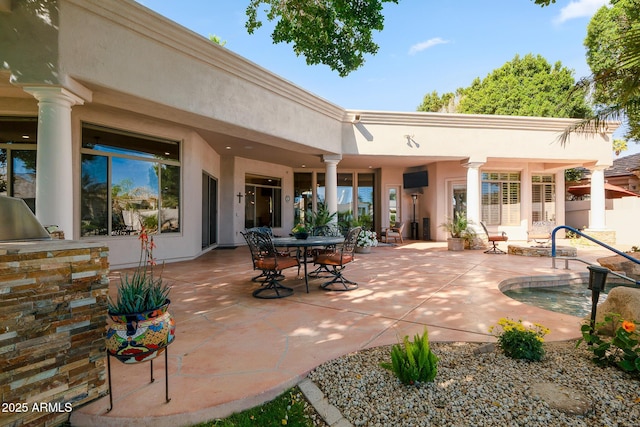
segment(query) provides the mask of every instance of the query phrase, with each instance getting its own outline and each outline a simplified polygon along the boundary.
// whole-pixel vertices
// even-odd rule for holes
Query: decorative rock
[[[613,367],[599,368],[591,360],[593,355],[584,344],[576,348],[575,342],[545,343],[546,354],[541,362],[529,362],[507,358],[501,351],[487,352],[487,344],[433,342],[430,347],[439,358],[437,375],[433,383],[422,383],[410,386],[403,385],[393,373],[381,367],[380,362],[390,362],[391,346],[384,346],[356,352],[328,362],[310,372],[308,378],[318,386],[330,405],[334,405],[350,423],[356,426],[465,426],[470,425],[491,427],[514,426],[540,427],[557,426],[577,427],[624,426],[636,426],[640,417],[640,405],[634,404],[638,396],[638,379]]]
[[[478,354],[489,353],[495,351],[495,347],[496,347],[495,343],[487,343],[489,344],[485,344],[473,349],[473,354]]]
[[[531,393],[546,402],[550,407],[569,415],[578,415],[585,416],[593,411],[593,404],[587,396],[574,389],[546,382],[544,383],[536,383],[531,386]]]
[[[621,315],[623,319],[640,321],[640,289],[620,286],[612,289],[608,293],[607,298],[603,303],[598,306],[596,318],[596,323],[603,321],[605,316],[610,313]],[[610,333],[613,332],[609,329],[605,328],[604,330]]]
[[[627,276],[631,278],[636,280],[640,280],[640,264],[637,264],[620,255],[616,255],[614,256],[600,258],[597,260],[599,264],[613,271],[622,272]],[[632,253],[627,255],[636,258],[640,255]]]

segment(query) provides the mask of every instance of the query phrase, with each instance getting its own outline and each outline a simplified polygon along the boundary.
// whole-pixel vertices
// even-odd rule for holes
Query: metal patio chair
[[[288,297],[293,293],[293,289],[282,285],[279,281],[283,279],[282,271],[287,268],[298,267],[298,272],[300,267],[300,262],[298,257],[282,253],[276,250],[270,235],[256,230],[248,230],[241,233],[247,242],[251,252],[252,259],[254,270],[259,270],[263,273],[255,278],[264,277],[261,281],[261,287],[253,291],[252,296],[259,298],[270,299]]]
[[[342,273],[347,264],[352,263],[355,259],[355,249],[358,237],[362,229],[361,227],[356,227],[349,231],[343,243],[339,245],[331,251],[319,253],[314,256],[314,264],[324,268],[332,279],[322,284],[321,287],[326,290],[345,291],[353,290],[358,288],[358,284],[345,278]]]

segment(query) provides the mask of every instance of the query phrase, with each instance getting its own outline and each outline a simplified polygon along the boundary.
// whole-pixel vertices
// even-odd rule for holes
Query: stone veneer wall
[[[25,426],[58,425],[68,420],[71,409],[107,393],[104,336],[107,311],[106,301],[108,286],[108,248],[101,244],[58,240],[31,242],[0,243],[0,405],[0,426]]]

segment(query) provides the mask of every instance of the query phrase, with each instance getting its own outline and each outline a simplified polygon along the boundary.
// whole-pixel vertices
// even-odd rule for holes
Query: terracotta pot
[[[448,239],[447,240],[448,246],[448,250],[453,251],[460,251],[464,250],[464,239],[460,238],[450,238]]]
[[[108,353],[124,363],[138,363],[153,359],[162,353],[175,337],[175,322],[171,314],[167,311],[170,301],[166,300],[165,304],[157,309],[141,313],[108,313],[112,322],[107,332],[106,341],[106,346]]]

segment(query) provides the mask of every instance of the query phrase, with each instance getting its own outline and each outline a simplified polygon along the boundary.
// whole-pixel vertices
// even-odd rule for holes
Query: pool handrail
[[[610,246],[605,243],[598,240],[572,227],[564,225],[559,225],[554,228],[551,234],[552,247],[551,254],[552,259],[555,260],[556,257],[556,232],[561,229],[565,229],[577,234],[607,249],[633,262],[633,263],[640,264],[640,260],[630,256],[629,255]],[[629,280],[634,281],[638,284],[640,284],[640,281],[629,278]]]
[[[552,251],[551,256],[556,258],[556,241],[555,237],[556,233],[559,229],[566,229],[575,233],[615,253],[626,258],[631,261],[637,264],[640,264],[640,260],[632,257],[627,254],[612,247],[572,227],[564,225],[559,225],[554,228],[551,234],[552,246]]]

